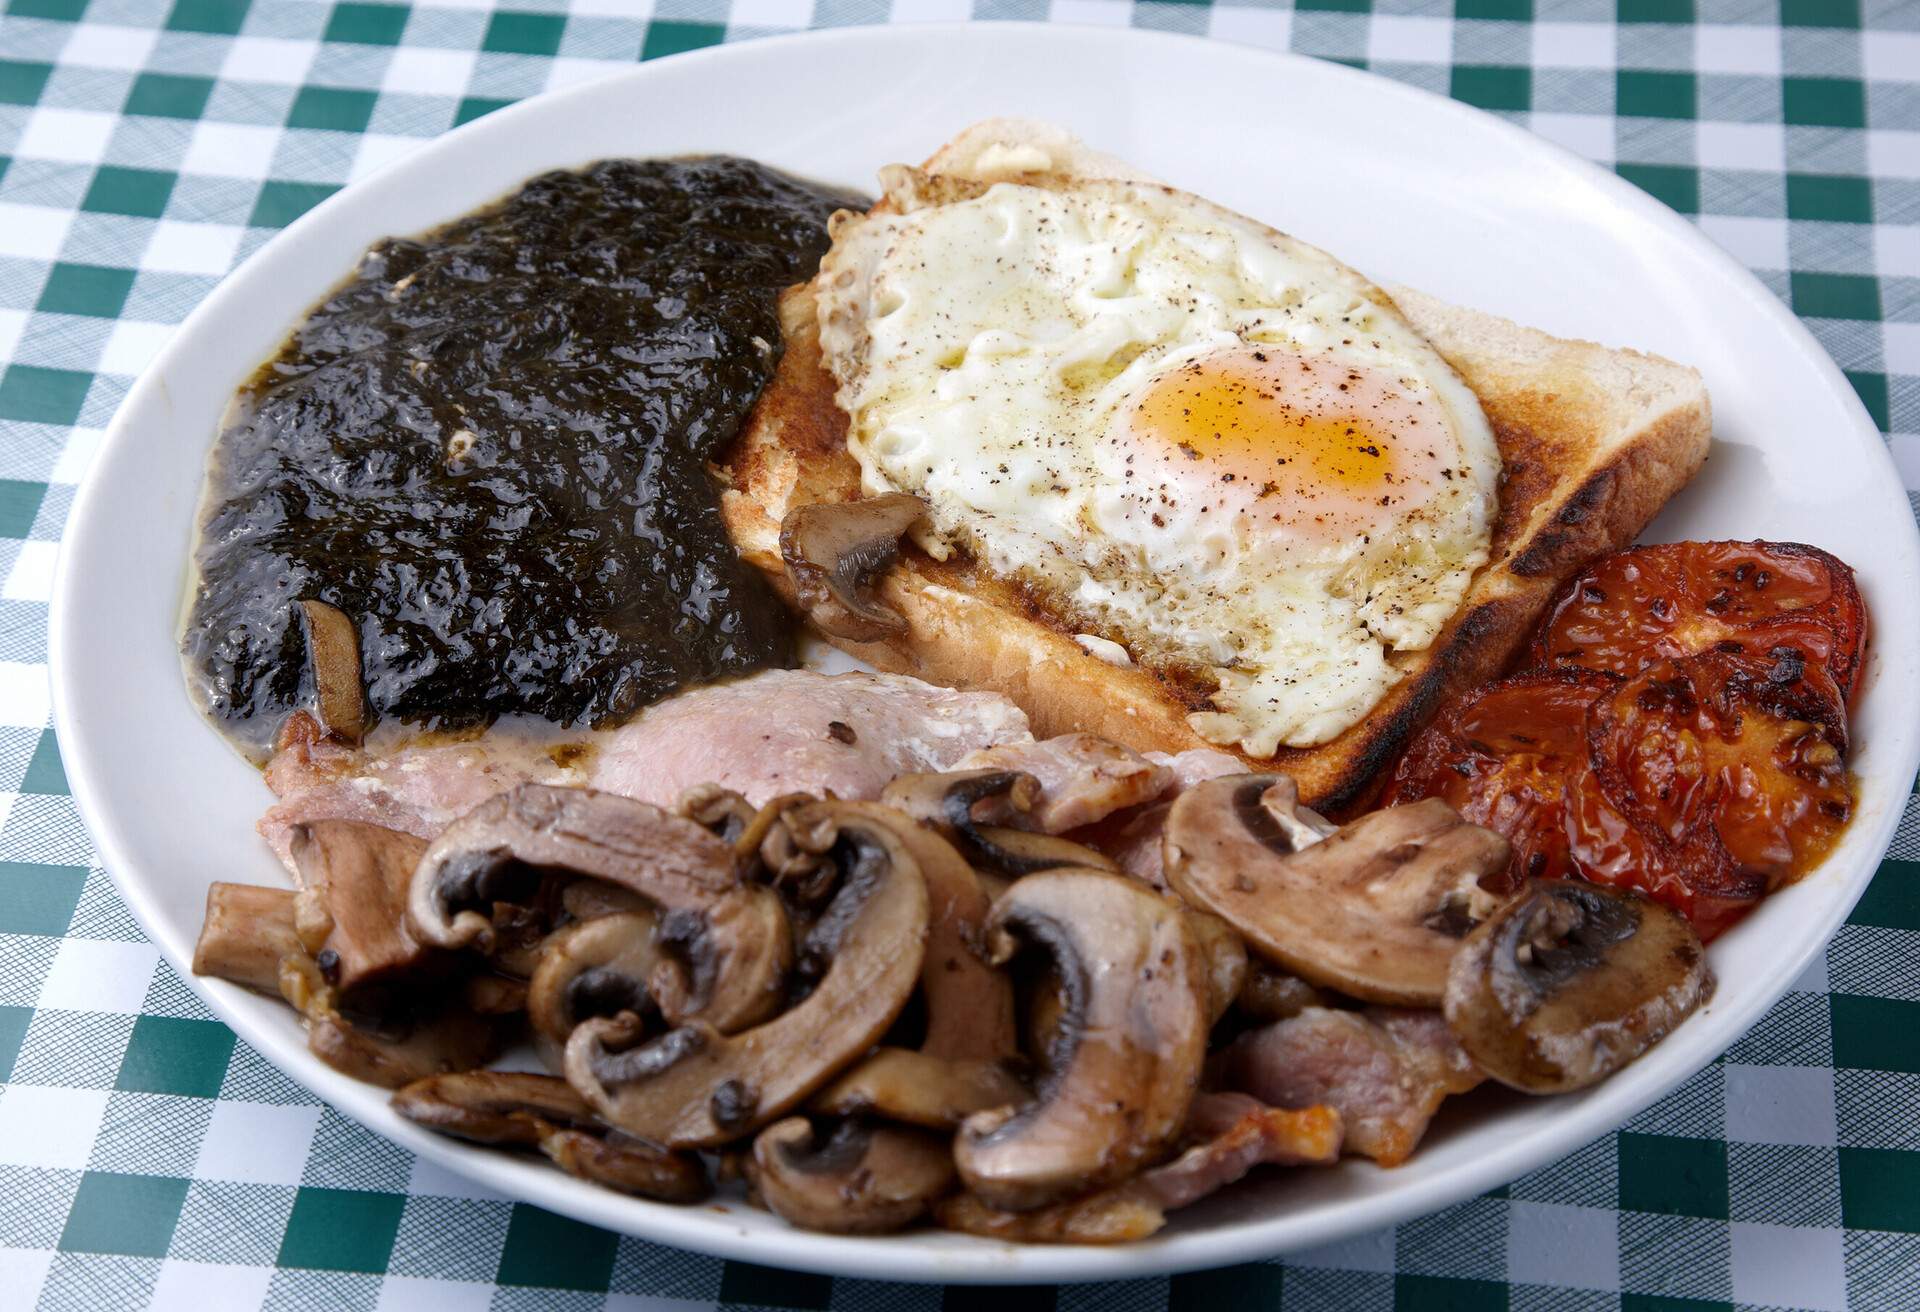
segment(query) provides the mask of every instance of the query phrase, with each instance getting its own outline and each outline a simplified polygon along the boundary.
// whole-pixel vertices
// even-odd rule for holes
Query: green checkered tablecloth
[[[48,718],[47,605],[54,559],[75,487],[132,378],[222,275],[310,205],[442,131],[518,98],[687,48],[809,26],[984,17],[1127,24],[1205,34],[1347,61],[1487,107],[1612,168],[1693,219],[1807,320],[1886,433],[1909,490],[1920,488],[1920,0],[1261,0],[579,0],[569,11],[535,0],[426,0],[411,5],[270,0],[0,0],[0,1081],[0,1308],[714,1307],[1495,1308],[1569,1312],[1757,1306],[1920,1309],[1920,803],[1910,803],[1890,859],[1822,961],[1721,1061],[1623,1129],[1510,1186],[1422,1220],[1283,1261],[1155,1281],[1061,1289],[938,1290],[800,1275],[693,1256],[577,1224],[472,1187],[358,1127],[281,1075],[212,1018],[130,921],[74,814]]]

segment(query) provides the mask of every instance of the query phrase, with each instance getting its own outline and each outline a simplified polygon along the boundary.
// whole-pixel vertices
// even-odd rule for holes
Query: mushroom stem
[[[617,1016],[624,1012],[638,1016],[653,1010],[647,983],[660,963],[660,952],[653,941],[657,920],[650,910],[609,914],[567,926],[550,936],[528,985],[527,1006],[529,1020],[544,1049],[556,1058],[581,1020],[596,1016]]]
[[[926,1012],[926,1032],[918,1051],[930,1057],[988,1063],[1012,1059],[1018,1050],[1013,986],[1006,974],[988,965],[979,954],[992,904],[977,875],[948,842],[930,830],[899,822],[898,812],[874,803],[847,803],[844,810],[888,826],[917,863],[928,895],[928,937],[919,986]]]
[[[295,894],[288,890],[217,882],[209,887],[207,911],[193,961],[194,973],[222,978],[287,1002],[307,1020],[309,1049],[336,1069],[357,1078],[392,1087],[423,1076],[481,1064],[492,1055],[499,1035],[493,1019],[450,1006],[428,1022],[410,1013],[442,1007],[446,999],[434,992],[387,1018],[393,1033],[381,1034],[354,1026],[340,1011],[335,987],[302,945],[295,927]]]
[[[423,986],[422,972],[439,963],[430,961],[430,952],[407,933],[404,914],[411,875],[427,843],[413,835],[352,820],[324,819],[293,827],[290,851],[303,886],[302,898],[313,897],[324,910],[325,933],[314,955],[328,978],[340,1009],[358,1022],[378,1024],[406,1009],[407,994]]]
[[[269,996],[279,997],[280,961],[290,955],[305,955],[294,927],[294,893],[286,889],[217,882],[209,886],[205,916],[192,963],[192,973],[224,979]]]
[[[1249,961],[1245,945],[1239,934],[1225,920],[1203,911],[1188,910],[1188,925],[1203,953],[1210,987],[1209,1022],[1218,1022],[1241,993],[1249,972]]]

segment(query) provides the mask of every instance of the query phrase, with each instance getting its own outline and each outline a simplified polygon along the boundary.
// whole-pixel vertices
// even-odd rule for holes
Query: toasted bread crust
[[[1708,398],[1696,374],[1664,360],[1555,338],[1399,289],[1396,302],[1477,393],[1496,435],[1504,466],[1491,560],[1476,576],[1458,613],[1427,650],[1391,656],[1405,676],[1366,717],[1329,743],[1250,763],[1292,774],[1305,801],[1337,815],[1366,805],[1392,761],[1449,696],[1497,677],[1521,650],[1558,585],[1593,557],[1626,545],[1705,460],[1711,428]],[[880,584],[880,595],[907,619],[905,634],[879,643],[834,643],[876,667],[959,688],[999,690],[1026,711],[1038,736],[1085,730],[1142,751],[1214,747],[1191,730],[1185,716],[1204,701],[1203,691],[1137,667],[1117,667],[1088,653],[1051,617],[1002,580],[958,558],[940,563],[909,547]],[[860,469],[845,449],[846,418],[834,402],[835,382],[822,365],[810,285],[789,289],[781,305],[786,354],[744,429],[720,463],[723,517],[736,546],[792,602],[778,547],[779,522],[791,505],[858,498]]]

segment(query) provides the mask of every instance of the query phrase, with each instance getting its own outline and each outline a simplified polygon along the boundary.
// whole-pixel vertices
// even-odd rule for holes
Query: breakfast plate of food
[[[1884,445],[1841,374],[1777,299],[1680,219],[1626,184],[1493,117],[1346,68],[1159,34],[990,25],[827,32],[692,53],[491,114],[340,193],[272,240],[206,300],[127,397],[73,511],[51,630],[57,728],[74,794],[110,873],[147,933],[222,1019],[305,1086],[417,1153],[514,1198],[665,1243],[794,1268],[942,1281],[1114,1278],[1241,1261],[1342,1239],[1492,1188],[1613,1128],[1723,1052],[1811,963],[1874,873],[1920,766],[1920,731],[1901,699],[1920,677],[1920,541]]]

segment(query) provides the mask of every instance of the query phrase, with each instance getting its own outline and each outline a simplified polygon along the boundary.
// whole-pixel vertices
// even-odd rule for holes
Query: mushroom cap
[[[613,1050],[634,1036],[619,1018],[588,1020],[576,1028],[566,1050],[566,1076],[606,1120],[634,1135],[676,1147],[711,1147],[757,1129],[797,1106],[870,1049],[902,1011],[922,970],[928,923],[928,894],[920,870],[899,834],[905,818],[889,822],[839,803],[821,802],[789,813],[796,825],[817,825],[831,818],[837,837],[829,850],[840,875],[838,889],[801,946],[803,957],[830,963],[807,999],[757,1027],[727,1037],[697,1021],[638,1047]]]
[[[905,632],[906,619],[872,595],[872,580],[897,558],[901,537],[927,516],[926,504],[911,494],[895,493],[855,501],[809,503],[793,507],[783,518],[780,536],[781,555],[798,601],[810,621],[827,634],[855,641],[873,641]]]
[[[920,1130],[853,1120],[841,1121],[822,1142],[807,1119],[795,1116],[766,1127],[755,1139],[747,1168],[754,1188],[765,1206],[794,1225],[817,1231],[852,1234],[885,1233],[901,1229],[922,1216],[930,1202],[948,1192],[954,1179],[952,1152],[943,1137]]]
[[[1210,1020],[1211,990],[1204,953],[1195,939],[1184,909],[1127,878],[1104,871],[1067,869],[1029,876],[1017,882],[995,903],[989,922],[989,949],[995,962],[1009,961],[1024,940],[1051,954],[1064,1002],[1050,1068],[1043,1073],[1036,1099],[1023,1107],[979,1114],[964,1122],[955,1146],[956,1163],[970,1191],[994,1206],[1022,1211],[1116,1182],[1158,1157],[1178,1136],[1198,1084]]]
[[[1475,1064],[1499,1082],[1529,1093],[1562,1093],[1589,1087],[1638,1057],[1711,996],[1715,982],[1698,935],[1683,916],[1636,893],[1570,880],[1533,882],[1468,936],[1453,963],[1443,1006],[1448,1025]]]
[[[1497,833],[1467,823],[1438,799],[1372,812],[1322,838],[1312,813],[1297,806],[1295,788],[1286,776],[1259,774],[1217,777],[1186,791],[1171,805],[1162,841],[1168,881],[1186,901],[1229,922],[1257,954],[1310,982],[1363,1000],[1390,1005],[1437,1007],[1445,991],[1448,967],[1482,895],[1478,880],[1508,863],[1509,846]]]

